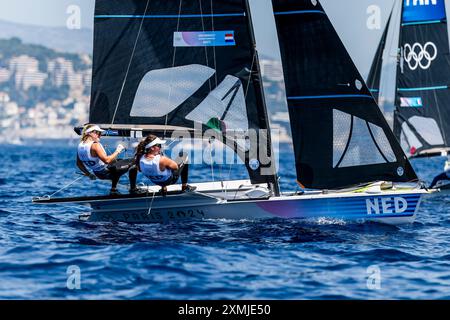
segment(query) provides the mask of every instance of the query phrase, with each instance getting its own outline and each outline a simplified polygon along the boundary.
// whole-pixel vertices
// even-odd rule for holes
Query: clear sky
[[[376,5],[381,8],[381,27],[385,24],[394,0],[322,0],[321,2],[363,75],[367,73],[383,28],[370,30],[366,26],[370,14],[366,13],[369,6]],[[78,5],[81,10],[81,28],[92,28],[94,7],[95,0],[0,0],[0,19],[10,21],[36,25],[55,26],[65,26],[69,15],[67,11],[70,5]],[[274,44],[277,40],[271,8],[271,0],[250,0],[259,50],[262,54],[274,57],[279,56],[278,47]]]

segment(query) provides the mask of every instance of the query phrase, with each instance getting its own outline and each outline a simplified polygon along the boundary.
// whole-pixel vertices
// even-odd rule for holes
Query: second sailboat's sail
[[[272,0],[280,44],[295,153],[297,176],[300,183],[309,188],[336,188],[379,180],[396,181],[410,181],[418,179],[382,114],[319,2],[315,0]]]
[[[396,25],[388,24],[386,31],[393,29],[400,30],[398,43],[393,44],[398,50],[396,83],[392,85],[396,87],[394,102],[395,106],[393,127],[395,135],[399,140],[404,151],[409,157],[439,155],[443,152],[450,150],[450,90],[449,86],[450,64],[449,39],[445,0],[416,1],[412,0],[402,0],[401,17]],[[380,75],[383,71],[378,67],[384,51],[390,50],[382,40],[374,61],[369,77],[369,82],[376,90],[380,85]],[[375,97],[379,96],[375,89]]]
[[[401,57],[398,70],[397,85],[397,92],[398,96],[396,100],[397,110],[395,116],[394,131],[400,139],[401,144],[405,151],[411,155],[440,153],[441,149],[448,147],[450,142],[450,93],[449,84],[450,66],[449,45],[445,6],[444,0],[427,1],[423,3],[405,0],[404,4],[400,39]]]

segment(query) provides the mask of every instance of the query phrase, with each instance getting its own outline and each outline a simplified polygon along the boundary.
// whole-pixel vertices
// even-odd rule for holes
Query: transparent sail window
[[[140,82],[133,104],[130,114],[133,117],[161,117],[166,115],[174,110],[183,103],[198,90],[199,90],[208,79],[214,75],[214,69],[201,65],[194,64],[190,65],[164,69],[153,70],[147,73]]]
[[[334,145],[333,154],[333,167],[348,167],[379,164],[390,162],[395,162],[396,158],[391,146],[382,128],[364,120],[338,110],[333,110],[333,141]]]

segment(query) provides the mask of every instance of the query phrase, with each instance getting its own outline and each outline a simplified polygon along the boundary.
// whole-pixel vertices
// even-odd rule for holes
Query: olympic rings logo
[[[415,70],[419,67],[424,70],[428,69],[431,65],[432,61],[436,59],[438,52],[436,45],[432,42],[428,42],[423,46],[419,43],[415,43],[411,46],[410,44],[404,44],[404,59],[408,65],[411,70]]]

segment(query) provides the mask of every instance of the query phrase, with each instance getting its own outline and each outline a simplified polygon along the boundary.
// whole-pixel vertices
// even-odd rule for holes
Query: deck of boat
[[[254,198],[267,198],[269,195],[266,184],[256,185],[252,185],[250,180],[236,180],[232,181],[214,182],[191,184],[197,188],[195,193],[191,193],[191,195],[195,194],[199,196],[213,197],[218,199],[227,200],[238,200]],[[160,187],[156,186],[140,187],[142,193],[136,194],[104,195],[94,196],[67,197],[63,198],[51,198],[47,196],[33,198],[33,203],[40,204],[52,204],[75,203],[86,203],[109,200],[117,200],[121,199],[126,200],[131,199],[171,197],[174,196],[189,195],[190,193],[185,193],[181,191],[181,185],[170,185],[165,196],[161,192]],[[259,187],[260,191],[249,196],[245,194],[252,190],[258,190]]]

